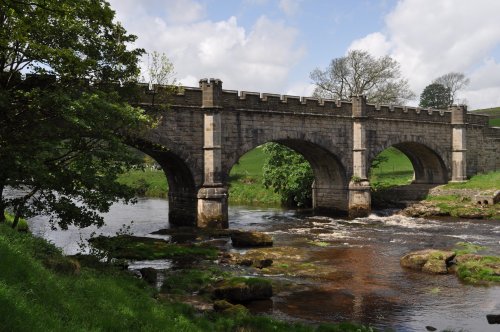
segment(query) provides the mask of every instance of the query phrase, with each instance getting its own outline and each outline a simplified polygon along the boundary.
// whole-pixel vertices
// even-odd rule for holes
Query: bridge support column
[[[219,80],[209,79],[203,79],[199,81],[202,92],[202,107],[204,111],[204,181],[203,186],[199,189],[197,197],[198,201],[197,208],[197,226],[201,227],[224,228],[228,228],[228,213],[227,190],[223,185],[221,179],[221,121],[220,114],[222,98],[222,82]]]
[[[457,106],[455,105],[450,108],[452,115],[452,175],[451,182],[463,182],[467,180],[466,169],[466,119],[467,109],[465,105],[461,105]]]
[[[349,186],[349,216],[352,218],[367,216],[371,210],[371,197],[370,184],[367,176],[366,153],[366,137],[365,130],[366,110],[366,96],[354,96],[351,98],[352,104],[353,132],[352,168],[353,174]]]
[[[196,208],[197,200],[196,195],[193,195],[193,193],[175,192],[170,191],[168,195],[169,199],[169,224],[173,226],[193,226],[196,219]]]

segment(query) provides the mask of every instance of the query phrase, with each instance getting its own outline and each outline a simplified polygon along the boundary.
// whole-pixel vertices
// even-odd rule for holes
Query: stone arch
[[[348,181],[346,168],[340,157],[335,154],[324,147],[320,145],[306,140],[285,138],[286,139],[275,139],[267,141],[281,144],[301,154],[311,164],[315,179],[312,190],[313,202],[313,207],[318,210],[335,212],[348,210]],[[227,182],[230,170],[239,159],[242,156],[249,151],[267,142],[262,143],[249,146],[240,149],[238,153],[229,162],[224,173],[224,181]]]
[[[440,148],[431,143],[407,140],[397,140],[393,141],[388,141],[374,149],[371,150],[368,157],[368,165],[370,165],[375,157],[380,153],[391,146],[396,148],[406,155],[412,164],[414,171],[414,179],[412,183],[417,184],[442,184],[447,182],[449,178],[449,168],[446,162],[446,158],[442,158],[446,153]]]
[[[197,191],[192,169],[182,156],[172,151],[145,141],[136,141],[131,145],[152,157],[161,167],[166,176],[169,187],[168,199],[169,203],[169,213],[168,220],[171,225],[179,225],[192,226],[196,225],[196,207],[197,201],[196,197]]]

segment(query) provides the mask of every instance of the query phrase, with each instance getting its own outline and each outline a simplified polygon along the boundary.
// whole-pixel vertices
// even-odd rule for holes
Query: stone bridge
[[[340,101],[223,90],[221,81],[216,79],[202,79],[198,88],[184,87],[176,93],[167,93],[168,88],[158,87],[152,91],[145,86],[144,93],[131,97],[131,102],[161,115],[159,125],[141,139],[139,147],[158,161],[165,171],[169,184],[169,219],[171,224],[222,227],[228,227],[228,182],[230,170],[243,154],[267,142],[278,142],[302,154],[311,164],[315,178],[312,190],[314,209],[347,212],[352,216],[368,215],[371,206],[370,185],[367,175],[372,161],[380,152],[392,146],[403,152],[414,165],[414,184],[442,184],[451,181],[463,181],[476,173],[500,169],[500,128],[488,127],[488,117],[467,113],[465,106],[454,106],[445,111],[410,107],[369,105],[363,96],[355,96],[349,101]]]

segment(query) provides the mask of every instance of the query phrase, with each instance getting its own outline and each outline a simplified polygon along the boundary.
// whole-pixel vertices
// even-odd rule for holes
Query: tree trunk
[[[5,223],[6,219],[5,214],[5,206],[3,198],[4,183],[2,181],[0,184],[0,224],[3,223]]]
[[[12,226],[11,224],[12,229],[16,229],[17,225],[18,225],[20,216],[19,213],[16,213],[13,221]]]

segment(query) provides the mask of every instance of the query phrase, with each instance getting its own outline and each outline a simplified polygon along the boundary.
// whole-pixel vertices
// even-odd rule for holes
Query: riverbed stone
[[[259,232],[238,232],[240,233],[235,233],[230,236],[232,241],[233,247],[241,248],[250,247],[268,247],[273,245],[273,240],[271,236],[267,234]]]
[[[455,261],[458,265],[459,264],[470,261],[478,261],[482,260],[483,256],[475,254],[462,254],[464,255],[459,255],[455,257]]]
[[[218,300],[214,302],[213,307],[214,311],[219,312],[225,314],[233,315],[248,314],[249,310],[244,306],[240,304],[233,304],[225,300]]]
[[[242,303],[257,300],[269,299],[273,295],[272,284],[266,280],[255,278],[233,278],[231,279],[222,281],[222,282],[215,286],[213,293],[214,299],[222,299],[232,303]]]
[[[442,216],[446,216],[450,214],[447,212],[443,212],[440,208],[436,206],[431,202],[422,201],[422,202],[415,203],[403,209],[400,213],[406,216],[413,217],[421,217]]]
[[[487,320],[489,324],[500,324],[500,314],[490,314],[486,315]]]
[[[149,268],[143,268],[139,270],[140,273],[144,281],[145,281],[149,284],[154,285],[157,283],[158,277],[158,272],[156,269],[147,267]]]
[[[262,269],[270,266],[273,264],[273,260],[268,258],[264,259],[261,259],[254,262],[253,265],[255,268]]]
[[[434,249],[427,249],[423,250],[412,252],[402,257],[400,261],[401,266],[412,269],[434,274],[443,274],[447,273],[447,267],[450,262],[455,258],[455,253],[451,251],[438,250]]]
[[[447,274],[448,272],[447,265],[445,261],[444,260],[430,259],[424,264],[422,268],[422,272],[428,273],[431,274]]]

